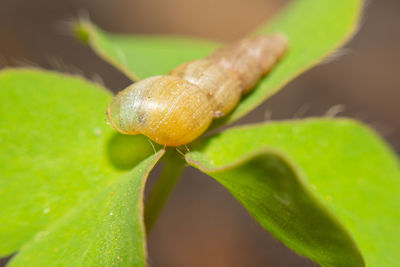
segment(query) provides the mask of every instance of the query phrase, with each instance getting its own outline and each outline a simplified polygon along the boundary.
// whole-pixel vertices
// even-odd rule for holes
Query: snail
[[[142,80],[131,85],[116,95],[107,108],[106,115],[108,123],[116,130],[124,134],[142,134],[159,144],[167,146],[179,146],[189,143],[206,131],[213,119],[224,116],[234,109],[239,102],[241,97],[251,91],[259,80],[274,66],[286,51],[287,41],[283,35],[279,34],[257,36],[240,40],[219,48],[203,59],[186,62],[176,67],[166,75],[152,77]]]

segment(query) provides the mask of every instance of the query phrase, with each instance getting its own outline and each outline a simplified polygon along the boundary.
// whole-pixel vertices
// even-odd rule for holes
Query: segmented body
[[[175,68],[167,75],[151,77],[135,83],[120,92],[112,101],[107,110],[107,119],[113,128],[124,134],[143,134],[159,144],[170,146],[178,146],[189,143],[202,134],[209,126],[213,119],[226,115],[236,107],[242,95],[249,93],[259,80],[272,68],[285,52],[287,45],[286,38],[278,34],[243,39],[220,48],[216,50],[205,58],[188,62],[180,65]]]

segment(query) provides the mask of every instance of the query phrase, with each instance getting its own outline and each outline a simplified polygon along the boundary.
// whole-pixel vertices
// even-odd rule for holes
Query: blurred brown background
[[[78,43],[68,33],[65,23],[83,13],[88,13],[94,22],[107,30],[126,33],[168,33],[197,36],[224,41],[229,41],[241,37],[279,10],[288,0],[112,0],[34,0],[0,0],[0,67],[25,64],[33,62],[45,68],[56,69],[81,70],[89,79],[100,75],[108,88],[117,91],[129,84],[129,80],[96,56],[87,48]],[[321,65],[301,76],[239,123],[262,121],[272,113],[272,119],[284,119],[296,117],[322,116],[335,105],[343,105],[346,109],[340,114],[362,120],[376,129],[399,151],[400,147],[400,52],[400,0],[369,1],[360,32],[347,46],[346,54],[330,63]],[[211,179],[192,169],[187,169],[172,195],[166,207],[149,238],[150,266],[161,267],[187,266],[191,267],[210,266],[248,267],[265,266],[316,266],[316,264],[294,254],[260,228],[241,206],[219,185]]]

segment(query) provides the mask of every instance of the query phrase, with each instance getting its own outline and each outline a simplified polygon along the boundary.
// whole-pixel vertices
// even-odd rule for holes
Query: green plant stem
[[[164,164],[161,175],[153,187],[151,192],[146,202],[145,207],[145,223],[147,232],[150,232],[162,209],[170,193],[177,182],[184,167],[185,162],[182,158],[182,156],[175,151],[169,150],[165,157]]]

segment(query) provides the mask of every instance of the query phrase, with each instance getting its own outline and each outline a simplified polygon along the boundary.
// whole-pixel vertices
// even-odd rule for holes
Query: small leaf
[[[81,204],[86,202],[120,177],[121,173],[115,164],[120,164],[121,159],[109,154],[113,146],[112,138],[116,132],[106,125],[104,112],[112,94],[97,85],[76,76],[62,75],[54,72],[29,69],[9,69],[0,72],[0,184],[0,255],[5,256],[14,252],[34,237],[37,232],[44,231],[63,216]],[[134,164],[154,153],[146,139],[138,137],[132,140],[140,150],[135,150],[135,163],[131,160],[129,164]],[[125,154],[125,160],[133,155]],[[150,150],[141,150],[146,145]],[[134,150],[131,142],[128,147]]]
[[[311,119],[309,120],[263,124],[233,129],[213,136],[201,143],[186,156],[188,162],[213,177],[224,186],[243,204],[259,223],[289,247],[324,266],[363,266],[363,259],[367,266],[397,266],[399,261],[400,233],[398,225],[400,221],[400,174],[399,163],[394,154],[377,135],[365,127],[353,121],[340,119],[324,120]]]
[[[51,228],[38,233],[32,241],[25,246],[10,262],[8,266],[116,266],[146,266],[145,230],[143,220],[143,190],[149,172],[165,151],[162,150],[141,163],[130,172],[124,175],[94,197],[87,203],[81,206],[63,218]]]
[[[78,39],[83,40],[87,40],[92,49],[103,59],[124,73],[125,75],[133,80],[138,80],[157,75],[166,74],[176,66],[187,61],[202,58],[215,49],[218,45],[217,43],[196,38],[189,38],[174,36],[150,35],[137,35],[131,36],[127,35],[107,33],[88,21],[83,21],[78,24],[75,24],[73,29]]]
[[[363,4],[363,0],[294,0],[292,4],[282,11],[278,16],[258,30],[255,34],[266,34],[274,32],[279,32],[283,33],[288,37],[289,47],[287,52],[277,66],[265,77],[261,80],[252,93],[248,95],[243,99],[232,113],[215,121],[211,127],[214,128],[224,124],[230,123],[242,117],[252,110],[300,74],[317,64],[341,46],[354,34],[358,27]]]

